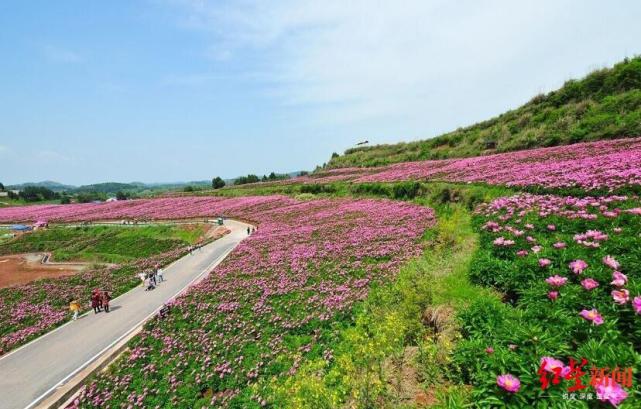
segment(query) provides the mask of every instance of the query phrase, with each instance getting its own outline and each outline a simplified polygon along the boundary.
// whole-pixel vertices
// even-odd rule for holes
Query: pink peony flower
[[[622,232],[622,228],[618,227],[617,227],[613,229],[613,232],[618,234],[619,232],[620,234]]]
[[[632,305],[634,309],[637,314],[641,315],[641,296],[638,296],[634,298],[632,302]]]
[[[526,224],[525,225],[524,227],[529,230],[534,229],[534,225],[530,223]]]
[[[619,269],[620,265],[614,258],[609,255],[606,255],[603,259],[603,263],[609,267],[615,270]]]
[[[553,301],[554,301],[558,298],[559,294],[559,292],[557,291],[549,291],[548,294],[548,298]]]
[[[541,364],[544,370],[551,373],[555,373],[555,370],[560,369],[559,376],[565,377],[571,370],[570,366],[565,366],[563,362],[552,357],[541,357]]]
[[[613,280],[611,284],[617,287],[621,287],[625,285],[625,283],[626,285],[628,280],[626,275],[618,271],[614,271],[612,276]]]
[[[524,257],[528,255],[528,251],[523,249],[516,252],[517,256],[522,257]]]
[[[542,250],[542,246],[536,245],[537,246],[533,246],[531,249],[535,254],[540,252]]]
[[[556,275],[548,277],[545,282],[554,287],[560,287],[566,284],[568,278],[557,275]]]
[[[626,304],[629,300],[629,291],[626,289],[622,289],[620,290],[612,290],[611,294],[615,302],[620,305]]]
[[[538,260],[538,263],[540,267],[547,267],[552,263],[551,260],[544,258]]]
[[[519,391],[521,385],[520,380],[516,377],[510,374],[505,374],[497,376],[497,385],[503,389],[511,393],[515,393]]]
[[[595,325],[599,325],[603,324],[604,321],[602,317],[598,312],[596,309],[588,310],[585,309],[580,312],[581,316],[585,319],[592,322]]]
[[[490,346],[488,346],[485,350],[485,352],[489,355],[494,353],[494,349]]]
[[[531,243],[535,243],[537,240],[534,238],[530,236],[528,236],[526,237],[526,241],[527,241]]]
[[[553,246],[556,249],[561,249],[566,248],[566,243],[562,242],[556,242],[558,243],[554,243]]]
[[[556,230],[556,226],[553,224],[549,224],[548,226],[547,224],[547,229],[550,231],[554,231]]]
[[[493,244],[496,246],[502,246],[506,247],[514,245],[516,243],[512,240],[508,240],[503,237],[499,237],[493,241]]]
[[[606,401],[616,407],[624,400],[626,399],[628,395],[626,391],[617,383],[610,379],[604,379],[600,384],[596,386],[596,393],[598,399],[604,402]]]
[[[587,278],[581,281],[581,286],[582,284],[583,288],[589,291],[599,286],[599,283],[595,280],[591,278]]]
[[[588,266],[588,265],[584,260],[578,259],[569,263],[569,266],[572,271],[576,274],[581,274]]]

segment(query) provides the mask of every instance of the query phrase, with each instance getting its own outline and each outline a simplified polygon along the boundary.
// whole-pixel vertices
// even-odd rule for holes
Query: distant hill
[[[7,189],[16,190],[21,190],[28,186],[46,187],[56,192],[67,192],[71,194],[84,193],[103,193],[109,195],[114,195],[119,191],[132,193],[136,193],[144,191],[150,191],[178,189],[188,186],[208,187],[211,186],[211,180],[205,180],[201,181],[180,182],[164,183],[151,183],[133,182],[129,183],[107,182],[79,186],[67,185],[53,181],[31,182],[6,186]]]
[[[558,90],[536,96],[525,105],[488,120],[427,140],[404,143],[360,147],[349,149],[342,155],[334,155],[327,164],[328,168],[359,166],[372,166],[409,161],[474,156],[541,147],[557,146],[579,142],[637,136],[641,135],[641,56],[620,62],[612,67],[594,71],[582,79],[568,81]]]
[[[56,192],[60,192],[68,190],[75,188],[75,186],[62,184],[54,181],[42,181],[40,182],[26,183],[6,186],[6,189],[11,190],[22,190],[24,187],[29,186],[44,187]]]

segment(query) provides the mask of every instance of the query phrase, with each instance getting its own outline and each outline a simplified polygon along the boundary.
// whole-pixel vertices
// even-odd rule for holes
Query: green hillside
[[[569,80],[558,90],[536,96],[526,104],[489,120],[450,132],[432,139],[413,142],[355,148],[347,150],[344,155],[333,156],[327,164],[329,168],[356,166],[373,166],[408,161],[473,156],[510,151],[569,144],[579,142],[641,135],[641,56],[622,61],[611,68],[597,70],[580,80]]]

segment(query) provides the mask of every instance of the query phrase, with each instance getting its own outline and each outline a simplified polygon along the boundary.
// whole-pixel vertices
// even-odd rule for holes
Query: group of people
[[[110,293],[106,290],[94,289],[91,294],[90,301],[95,314],[103,311],[103,308],[106,313],[110,312],[109,304],[112,298]],[[74,321],[77,320],[79,313],[82,310],[80,302],[76,299],[70,299],[69,302],[69,309],[72,314],[72,318]]]
[[[164,281],[164,274],[162,268],[156,266],[153,270],[139,273],[138,276],[141,280],[144,287],[145,287],[145,291],[149,291],[155,289],[159,283]]]
[[[256,228],[254,227],[247,227],[247,233],[248,235],[253,234],[256,230]]]
[[[104,309],[105,313],[109,313],[109,303],[111,299],[111,296],[108,291],[102,291],[98,289],[93,289],[91,296],[91,303],[94,313],[99,313]]]

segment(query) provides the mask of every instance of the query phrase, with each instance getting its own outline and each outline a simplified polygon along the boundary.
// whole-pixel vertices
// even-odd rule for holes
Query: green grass
[[[179,225],[127,226],[103,226],[69,227],[59,226],[23,235],[16,239],[0,243],[0,254],[9,254],[33,252],[52,252],[54,261],[75,261],[121,263],[161,253],[183,245],[195,243],[201,235],[203,231],[201,227],[189,228]]]
[[[497,117],[427,140],[412,142],[356,148],[347,150],[344,155],[331,158],[327,164],[329,168],[360,166],[372,166],[409,161],[476,156],[483,154],[561,145],[579,142],[635,136],[641,135],[641,57],[636,57],[617,64],[608,69],[600,69],[579,80],[569,80],[560,89],[544,95],[535,96],[532,100],[520,107],[502,114]]]

